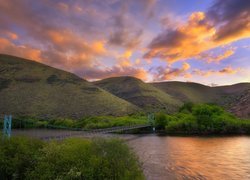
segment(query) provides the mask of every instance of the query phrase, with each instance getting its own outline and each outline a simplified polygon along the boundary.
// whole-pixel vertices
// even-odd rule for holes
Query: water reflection
[[[144,137],[130,141],[130,145],[134,148],[143,163],[144,171],[148,179],[156,180],[157,179],[250,179],[250,137],[243,136],[241,137],[170,137],[148,136],[144,136]]]

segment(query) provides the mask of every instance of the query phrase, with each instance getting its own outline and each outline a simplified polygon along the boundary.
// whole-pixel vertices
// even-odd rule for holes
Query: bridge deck
[[[147,124],[143,124],[145,125],[140,125],[126,126],[122,126],[107,128],[101,129],[87,130],[89,131],[83,130],[77,129],[77,130],[66,133],[61,134],[57,134],[50,136],[46,136],[40,137],[40,139],[45,140],[53,140],[51,139],[59,140],[64,139],[70,137],[92,137],[96,135],[98,136],[110,133],[124,131],[135,129],[145,128],[147,127],[151,127],[151,125]]]

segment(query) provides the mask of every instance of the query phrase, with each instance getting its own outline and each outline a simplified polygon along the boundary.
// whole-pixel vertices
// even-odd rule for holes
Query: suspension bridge
[[[114,133],[125,132],[131,130],[150,128],[154,131],[155,130],[153,126],[154,117],[152,114],[148,115],[148,123],[146,124],[131,125],[123,126],[110,127],[110,128],[97,129],[85,130],[87,129],[74,128],[64,127],[60,126],[48,125],[44,128],[30,129],[15,129],[11,130],[11,116],[7,117],[5,117],[4,121],[4,125],[3,132],[4,136],[10,137],[10,135],[17,136],[26,136],[38,138],[46,141],[51,140],[62,140],[66,138],[73,137],[109,137],[109,135]]]

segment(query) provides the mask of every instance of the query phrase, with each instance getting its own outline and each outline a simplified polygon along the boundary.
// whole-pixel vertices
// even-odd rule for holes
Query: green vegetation
[[[222,108],[216,105],[210,104],[203,104],[193,105],[192,103],[188,103],[183,105],[180,109],[179,113],[171,115],[167,115],[162,113],[156,114],[156,127],[159,129],[163,129],[166,133],[185,134],[237,134],[250,133],[250,120],[245,120],[239,119],[227,112]]]
[[[76,179],[101,179],[99,180],[110,179],[144,179],[140,166],[136,157],[134,154],[125,143],[119,140],[115,139],[106,140],[102,139],[89,140],[79,139],[69,139],[59,142],[52,142],[46,143],[39,140],[20,137],[7,138],[0,141],[0,179],[67,179],[71,180]]]
[[[65,119],[57,119],[45,121],[46,120],[41,120],[36,118],[26,117],[13,118],[12,124],[12,128],[42,128],[46,127],[53,128],[58,128],[87,129],[85,130],[94,129],[107,128],[111,127],[120,126],[127,126],[132,125],[147,124],[148,120],[146,116],[140,115],[133,115],[129,116],[116,117],[112,116],[106,116],[88,117],[77,120],[69,119],[63,118]],[[1,127],[2,129],[2,125],[1,123],[4,121],[0,121],[0,129]]]

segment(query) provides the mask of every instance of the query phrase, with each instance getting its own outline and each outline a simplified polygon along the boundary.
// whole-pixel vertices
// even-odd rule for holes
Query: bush
[[[250,120],[241,120],[232,115],[225,111],[220,107],[216,105],[210,104],[202,104],[196,105],[186,104],[181,108],[179,113],[172,115],[161,115],[158,124],[162,124],[166,123],[165,129],[167,133],[173,133],[196,134],[230,134],[228,133],[235,134],[250,133]]]
[[[105,139],[87,140],[74,138],[65,140],[60,142],[53,142],[45,143],[39,140],[20,137],[18,138],[7,138],[0,142],[0,179],[69,179],[144,179],[143,175],[135,155],[124,142],[116,139],[104,140]]]
[[[43,147],[43,143],[42,141],[33,139],[17,137],[2,139],[2,137],[0,137],[1,138],[0,145],[0,179],[24,179],[28,168],[29,168],[35,165],[35,161],[38,154],[38,150]]]
[[[155,124],[156,128],[161,129],[165,129],[165,127],[168,123],[168,121],[166,115],[163,113],[157,113],[155,116]]]

